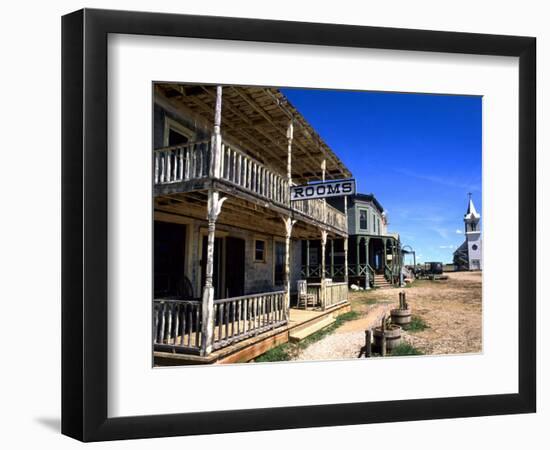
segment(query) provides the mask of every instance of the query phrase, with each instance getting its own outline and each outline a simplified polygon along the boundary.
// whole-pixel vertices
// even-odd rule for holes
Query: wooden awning
[[[275,168],[282,175],[286,174],[287,154],[287,129],[290,119],[294,122],[294,137],[292,147],[292,171],[293,179],[297,184],[322,179],[322,162],[326,159],[326,179],[338,179],[351,177],[351,172],[322,139],[314,129],[279,90],[275,88],[232,86],[223,86],[221,131],[223,138],[260,161]],[[167,104],[173,109],[178,110],[183,114],[193,116],[197,125],[206,130],[213,130],[214,111],[216,96],[216,85],[199,85],[156,83],[155,88],[155,101]]]

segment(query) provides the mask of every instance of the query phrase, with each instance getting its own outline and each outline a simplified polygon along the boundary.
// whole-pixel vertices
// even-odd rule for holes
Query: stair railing
[[[375,271],[367,262],[366,267],[368,272],[369,282],[370,283],[374,283]]]

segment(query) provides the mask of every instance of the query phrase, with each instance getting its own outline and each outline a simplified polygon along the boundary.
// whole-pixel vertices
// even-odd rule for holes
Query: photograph
[[[306,362],[355,359],[359,365],[369,358],[483,353],[483,296],[482,96],[213,84],[154,81],[152,85],[152,193],[153,224],[152,361],[153,367],[248,363]]]

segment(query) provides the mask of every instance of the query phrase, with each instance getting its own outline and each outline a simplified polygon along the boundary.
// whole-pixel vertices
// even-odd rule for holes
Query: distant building
[[[469,198],[468,208],[464,216],[465,236],[465,240],[461,246],[455,251],[453,257],[454,263],[458,270],[482,270],[482,245],[481,232],[479,224],[481,215],[477,212],[470,193]]]
[[[384,209],[373,194],[358,194],[348,197],[347,212],[349,238],[348,243],[348,278],[350,283],[371,287],[382,287],[392,285],[399,285],[399,276],[402,264],[401,242],[398,234],[387,231],[388,217]],[[344,199],[336,197],[328,200],[333,206],[342,211],[344,210]]]

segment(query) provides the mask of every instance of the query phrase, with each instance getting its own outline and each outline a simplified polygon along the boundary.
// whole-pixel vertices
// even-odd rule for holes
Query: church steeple
[[[482,246],[481,231],[479,227],[480,215],[477,211],[473,202],[471,193],[468,193],[469,200],[467,210],[463,218],[465,226],[465,241],[454,253],[453,260],[458,270],[482,270],[483,265],[482,258]]]
[[[464,214],[465,231],[466,233],[471,232],[478,232],[478,226],[480,218],[480,214],[477,211],[473,202],[471,193],[468,193],[469,199],[468,207],[465,216]]]

